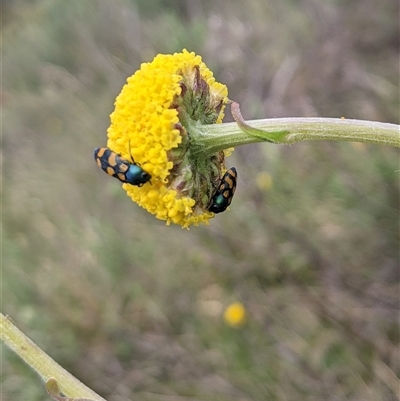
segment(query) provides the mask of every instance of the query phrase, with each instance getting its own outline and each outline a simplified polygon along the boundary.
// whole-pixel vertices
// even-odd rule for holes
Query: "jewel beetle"
[[[94,158],[98,165],[108,174],[119,179],[122,182],[141,187],[143,185],[151,179],[151,175],[140,167],[137,163],[128,161],[129,160],[124,159],[119,155],[108,148],[96,148],[94,152]]]
[[[237,171],[235,167],[231,167],[230,169],[226,171],[219,183],[215,193],[214,194],[208,207],[208,210],[214,213],[219,213],[224,212],[231,203],[234,194],[236,189],[237,177]]]

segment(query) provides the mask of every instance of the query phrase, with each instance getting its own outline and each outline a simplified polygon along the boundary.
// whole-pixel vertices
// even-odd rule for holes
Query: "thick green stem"
[[[200,143],[199,152],[210,154],[227,148],[257,142],[271,142],[277,144],[289,144],[309,140],[328,140],[372,143],[400,148],[400,125],[370,121],[327,118],[279,118],[244,121],[235,102],[232,106],[232,114],[237,122],[212,125],[203,125],[197,129],[203,133],[196,138]]]
[[[77,379],[59,365],[43,351],[15,326],[11,320],[0,313],[0,339],[25,361],[29,365],[39,374],[46,383],[52,379],[56,381],[59,389],[65,395],[74,399],[89,399],[95,401],[106,401]]]

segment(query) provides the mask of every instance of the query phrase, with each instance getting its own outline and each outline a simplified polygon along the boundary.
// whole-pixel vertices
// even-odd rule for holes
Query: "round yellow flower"
[[[267,172],[265,171],[261,171],[260,173],[259,171],[256,177],[256,183],[259,189],[265,191],[266,191],[270,190],[273,184],[273,180],[271,175]]]
[[[157,55],[152,62],[142,64],[140,70],[130,77],[115,102],[115,109],[111,116],[111,124],[108,130],[108,147],[123,158],[138,164],[141,168],[151,175],[151,180],[139,187],[125,183],[123,187],[133,200],[160,219],[186,227],[193,224],[206,223],[214,214],[206,209],[221,173],[226,170],[224,163],[225,153],[222,151],[203,159],[195,159],[191,153],[192,137],[196,131],[197,124],[213,124],[222,122],[225,105],[228,101],[226,86],[216,82],[212,73],[202,61],[200,57],[183,49],[183,52],[170,55]]]
[[[243,304],[239,302],[237,302],[229,305],[226,309],[224,313],[224,319],[226,324],[232,327],[238,327],[242,326],[245,322],[246,318],[246,312],[245,308]]]

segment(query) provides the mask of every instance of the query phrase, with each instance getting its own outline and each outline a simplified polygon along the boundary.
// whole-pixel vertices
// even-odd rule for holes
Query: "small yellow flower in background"
[[[259,172],[256,177],[256,183],[259,189],[264,191],[268,191],[272,186],[273,182],[271,175],[268,172],[262,171],[263,172]]]
[[[226,324],[232,327],[239,327],[243,325],[245,323],[246,319],[246,311],[243,304],[239,302],[237,302],[229,305],[226,309],[223,316]]]
[[[203,223],[208,224],[208,220],[215,215],[207,209],[220,179],[226,169],[224,162],[225,157],[231,153],[231,149],[200,157],[195,157],[196,146],[195,142],[196,128],[200,125],[221,123],[224,115],[224,108],[228,102],[226,86],[215,81],[212,73],[202,61],[200,57],[183,49],[183,52],[170,55],[158,54],[152,62],[142,64],[140,70],[130,77],[115,101],[115,109],[111,116],[111,124],[108,130],[108,148],[126,160],[136,163],[146,172],[151,175],[151,179],[140,186],[124,183],[123,187],[134,201],[160,219],[186,227]]]

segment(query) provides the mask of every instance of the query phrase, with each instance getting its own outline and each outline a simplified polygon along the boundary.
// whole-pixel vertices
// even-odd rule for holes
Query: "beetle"
[[[151,175],[140,167],[137,163],[124,159],[119,155],[108,148],[96,148],[94,152],[94,158],[98,165],[108,174],[118,179],[122,182],[141,187],[143,185],[151,179]]]
[[[219,213],[224,212],[231,203],[234,194],[236,189],[237,177],[237,171],[235,167],[231,167],[230,169],[226,171],[219,183],[215,193],[214,194],[208,207],[208,210],[214,213]]]

